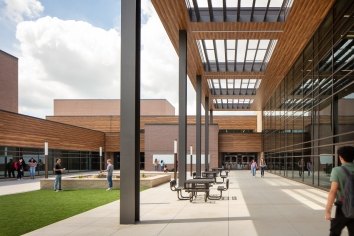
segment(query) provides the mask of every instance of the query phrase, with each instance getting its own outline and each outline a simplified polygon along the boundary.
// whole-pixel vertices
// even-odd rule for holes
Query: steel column
[[[205,170],[208,171],[209,169],[209,163],[208,159],[209,153],[209,97],[205,97]]]
[[[199,177],[201,176],[201,89],[202,85],[201,80],[201,75],[197,75],[196,78],[196,176]]]
[[[121,192],[120,205],[120,224],[133,224],[140,219],[140,170],[139,166],[140,156],[140,26],[141,22],[140,19],[141,11],[140,0],[122,0],[121,7],[123,9],[121,19],[121,141],[121,161],[120,176],[121,180],[120,185]]]
[[[179,30],[179,122],[178,145],[178,170],[179,174],[178,176],[179,182],[179,186],[184,186],[186,179],[186,156],[187,134],[187,30]]]
[[[213,110],[210,110],[210,120],[209,118],[210,124],[213,124]]]

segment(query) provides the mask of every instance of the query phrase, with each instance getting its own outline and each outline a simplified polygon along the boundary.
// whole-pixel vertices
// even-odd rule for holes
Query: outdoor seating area
[[[203,198],[206,203],[208,199],[211,200],[218,200],[222,199],[222,192],[229,190],[229,182],[228,175],[229,171],[222,168],[213,168],[212,171],[205,171],[201,173],[201,177],[197,176],[196,172],[192,173],[193,178],[185,180],[184,186],[177,186],[177,181],[175,180],[170,181],[170,189],[177,192],[177,196],[179,200],[190,200],[191,203],[193,200],[197,199],[198,193],[205,193]],[[211,191],[214,185],[218,185],[216,189],[220,194],[218,195],[210,194]],[[217,177],[222,178],[222,182],[217,182]],[[224,186],[219,185],[225,182],[226,177],[226,185]],[[188,196],[183,195],[184,191]],[[224,170],[225,174],[221,174]]]
[[[203,194],[199,193],[192,203],[186,200],[182,201],[175,197],[176,192],[171,191],[167,183],[141,192],[141,223],[133,225],[118,224],[121,219],[118,213],[120,209],[120,200],[56,223],[29,233],[26,236],[47,235],[98,235],[102,236],[115,235],[174,236],[181,235],[229,236],[233,235],[244,236],[285,235],[291,236],[310,235],[328,235],[329,229],[329,222],[324,220],[324,214],[325,200],[328,192],[266,172],[265,178],[253,178],[249,171],[229,171],[229,189],[223,192],[223,197],[219,200],[209,200],[205,203]],[[217,191],[214,186],[210,190],[210,194]],[[349,232],[345,230],[341,236],[347,236]]]

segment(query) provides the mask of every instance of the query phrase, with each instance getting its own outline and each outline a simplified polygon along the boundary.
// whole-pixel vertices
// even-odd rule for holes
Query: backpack
[[[345,173],[346,174],[346,178],[344,188],[344,194],[342,200],[342,211],[345,217],[348,218],[354,218],[354,175],[347,169],[343,166],[342,165],[342,169]]]

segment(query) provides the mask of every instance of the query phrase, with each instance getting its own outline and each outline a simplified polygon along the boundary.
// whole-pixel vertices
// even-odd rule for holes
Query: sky
[[[115,99],[120,98],[120,37],[121,4],[120,0],[62,0],[58,1],[48,0],[0,0],[0,49],[19,58],[19,113],[42,118],[48,115],[53,115],[53,99]],[[150,0],[142,0],[141,51],[141,99],[167,99],[176,109],[176,116],[178,112],[178,57]],[[196,105],[195,90],[188,81],[187,115],[195,115]]]

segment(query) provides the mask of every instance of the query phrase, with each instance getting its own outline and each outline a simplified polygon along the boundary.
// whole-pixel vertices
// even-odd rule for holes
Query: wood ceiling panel
[[[261,37],[265,39],[278,39],[277,45],[274,50],[272,57],[267,66],[260,88],[258,89],[256,98],[254,104],[252,104],[251,109],[256,110],[261,110],[278,85],[286,75],[297,58],[306,45],[308,41],[333,5],[334,0],[329,0],[325,1],[321,0],[298,0],[294,1],[286,22],[190,22],[186,5],[184,0],[151,0],[178,54],[178,30],[182,29],[186,29],[188,34],[188,75],[194,87],[196,87],[196,83],[195,76],[200,73],[203,77],[203,96],[210,96],[205,74],[196,43],[196,39],[235,39],[242,38],[257,39]],[[224,75],[221,73],[220,78]]]

